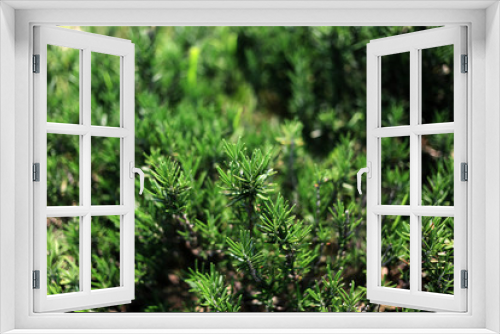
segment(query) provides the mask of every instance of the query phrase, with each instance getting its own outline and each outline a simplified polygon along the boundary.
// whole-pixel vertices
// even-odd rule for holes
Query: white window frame
[[[467,54],[466,27],[458,25],[433,29],[374,40],[367,45],[367,161],[372,170],[367,182],[367,298],[374,303],[428,310],[463,311],[467,310],[466,300],[467,290],[461,287],[461,270],[467,270],[467,230],[467,182],[461,181],[460,163],[467,163],[466,126],[467,104],[467,73],[461,73],[461,56]],[[422,216],[433,217],[454,217],[454,288],[453,294],[433,293],[421,291],[422,281]],[[423,124],[421,99],[422,93],[422,78],[431,74],[422,72],[421,64],[422,50],[448,45],[453,46],[453,100],[454,121],[446,123]],[[422,161],[421,135],[452,134],[454,138],[454,206],[423,206],[421,200],[422,179],[421,170]],[[381,285],[381,258],[382,216],[400,215],[408,217],[410,224],[409,256],[410,264],[410,289],[387,288]],[[409,69],[409,125],[383,127],[381,121],[383,111],[381,107],[382,56],[408,52],[410,57]],[[384,205],[381,201],[382,161],[382,138],[405,137],[409,139],[410,186],[409,191],[410,200],[408,205]]]
[[[39,73],[33,74],[34,92],[34,162],[39,164],[39,181],[33,184],[34,218],[34,255],[33,259],[34,269],[39,271],[39,288],[34,290],[34,312],[72,311],[111,305],[129,304],[134,297],[135,285],[134,278],[135,202],[134,176],[135,136],[134,105],[135,61],[134,44],[127,40],[50,26],[35,26],[34,31],[34,53],[39,56]],[[79,82],[80,124],[55,123],[47,122],[47,45],[70,47],[79,52],[80,69]],[[79,291],[47,296],[47,232],[46,219],[50,217],[70,217],[79,219]],[[48,133],[79,136],[80,202],[78,206],[47,206],[47,179],[52,176],[47,174],[47,137]],[[116,287],[91,290],[91,241],[92,217],[120,215],[119,241],[120,285]],[[119,57],[120,65],[119,79],[120,85],[120,109],[113,111],[120,114],[120,123],[118,127],[91,125],[91,56],[93,52]],[[120,168],[119,182],[120,200],[119,205],[91,205],[91,168],[92,138],[104,138],[118,138],[120,142],[120,152],[117,158]]]
[[[348,328],[350,333],[415,333],[415,328],[424,333],[500,333],[500,258],[500,204],[500,149],[500,96],[500,13],[497,1],[435,1],[431,2],[407,1],[369,1],[336,1],[326,2],[286,1],[223,3],[215,1],[199,2],[144,2],[82,1],[75,2],[25,1],[5,1],[0,4],[0,121],[0,267],[0,331],[18,333],[58,332],[77,333],[76,329],[88,329],[87,333],[137,333],[143,333],[145,328],[158,329],[157,333],[192,332],[253,332],[339,333]],[[37,24],[86,25],[180,25],[385,25],[467,25],[469,33],[469,58],[468,135],[469,168],[468,211],[468,266],[469,270],[468,313],[396,314],[153,314],[34,314],[31,285],[32,255],[32,230],[33,213],[31,172],[33,132],[31,97],[33,92],[31,79],[32,27]],[[485,260],[486,251],[493,256]]]

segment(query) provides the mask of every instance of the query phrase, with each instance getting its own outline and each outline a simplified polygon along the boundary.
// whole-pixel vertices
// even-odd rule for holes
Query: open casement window
[[[34,188],[34,312],[59,312],[130,303],[134,296],[134,171],[134,62],[134,45],[130,41],[60,28],[42,26],[34,28],[34,62],[33,67],[34,97]],[[93,275],[109,278],[108,286],[96,286],[93,281]],[[117,155],[104,157],[100,152],[103,146],[112,147]],[[59,90],[64,97],[61,103],[54,103],[50,96]],[[103,188],[113,189],[112,193],[104,193]],[[91,66],[98,66],[99,70],[92,71]]]
[[[371,41],[367,47],[367,250],[367,297],[374,303],[425,310],[466,311],[467,290],[462,285],[462,276],[467,268],[466,253],[467,182],[462,181],[467,161],[466,129],[467,91],[467,65],[466,28],[455,26],[434,29]],[[429,91],[427,82],[438,80],[443,87],[438,91]],[[448,55],[449,63],[443,64],[436,61],[435,55]],[[388,273],[387,262],[397,263]],[[401,278],[388,280],[389,276]]]

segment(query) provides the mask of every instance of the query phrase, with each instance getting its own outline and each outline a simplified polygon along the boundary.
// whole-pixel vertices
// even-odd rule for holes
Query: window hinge
[[[40,164],[38,163],[34,163],[33,166],[33,171],[32,169],[33,177],[33,181],[38,182],[40,181]]]
[[[468,181],[468,164],[466,163],[461,163],[461,181]]]
[[[34,54],[33,57],[33,73],[40,73],[40,55],[38,54]]]
[[[461,288],[463,289],[467,289],[468,287],[468,271],[466,270],[461,270]]]
[[[461,54],[461,73],[468,73],[468,55],[463,54],[462,56]]]
[[[33,289],[40,289],[40,272],[39,270],[35,270],[34,269],[32,278],[33,280],[33,286],[32,284]]]

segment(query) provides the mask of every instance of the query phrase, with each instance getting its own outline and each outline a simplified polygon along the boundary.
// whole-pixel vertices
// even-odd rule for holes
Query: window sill
[[[5,332],[5,334],[98,334],[176,334],[231,334],[235,333],[248,334],[342,334],[376,334],[380,333],[389,334],[458,334],[483,334],[496,333],[487,329],[476,328],[478,329],[208,329],[204,330],[198,329],[150,329],[146,330],[132,329],[126,330],[122,329],[110,330],[104,330],[96,329],[92,330],[76,329],[46,329],[42,330],[36,329],[18,329]]]

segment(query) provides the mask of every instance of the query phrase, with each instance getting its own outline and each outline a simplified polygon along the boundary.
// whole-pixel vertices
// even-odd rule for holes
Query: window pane
[[[454,206],[454,134],[438,134],[436,135],[430,135],[422,136],[421,142],[422,150],[422,205],[449,206]]]
[[[91,250],[92,272],[91,285],[93,289],[102,289],[120,286],[120,216],[93,216],[91,222]]]
[[[454,223],[454,219],[450,217],[446,218],[440,217],[422,217],[422,291],[450,294],[454,293]]]
[[[47,218],[47,294],[49,295],[79,291],[79,232],[79,217],[72,217],[70,218]]]
[[[381,61],[381,123],[383,127],[392,126],[409,125],[410,87],[410,52],[404,52],[404,53],[382,56]]]
[[[120,205],[120,138],[96,137],[92,137],[91,142],[92,158],[92,182],[91,205]]]
[[[453,122],[454,118],[453,112],[454,98],[453,94],[454,78],[453,45],[439,47],[421,50],[422,86],[421,84],[422,94],[422,124],[429,123]]]
[[[79,84],[80,50],[59,46],[47,45],[47,121],[51,122],[77,124],[80,122],[79,116],[80,100]]]
[[[381,138],[382,156],[381,172],[382,200],[381,204],[388,205],[409,205],[410,179],[410,156],[409,137],[391,137],[389,138]]]
[[[92,110],[91,115],[91,121],[92,125],[120,127],[120,57],[96,52],[92,52],[91,55],[91,106]]]
[[[382,231],[381,236],[381,286],[403,289],[410,289],[410,284],[409,280],[410,272],[410,218],[407,216],[381,216],[381,227]]]
[[[79,205],[79,136],[55,134],[47,134],[47,206],[72,206]]]

